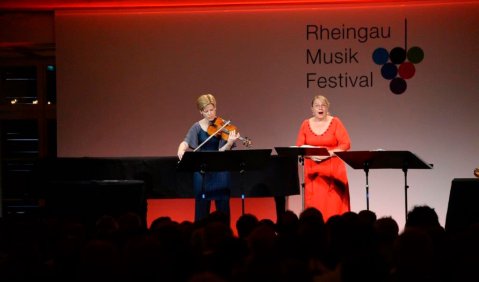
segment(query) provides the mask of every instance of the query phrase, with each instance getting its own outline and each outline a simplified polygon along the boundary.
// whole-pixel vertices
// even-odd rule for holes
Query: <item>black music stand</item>
[[[409,187],[407,183],[407,173],[408,169],[430,169],[434,166],[425,162],[413,153],[409,151],[345,151],[343,152],[335,152],[336,155],[354,169],[362,169],[365,171],[366,179],[366,194],[367,208],[369,211],[369,192],[368,175],[369,169],[401,169],[404,173],[405,187],[404,185],[405,193],[405,205],[406,221],[407,219],[408,208],[407,195],[407,190]]]
[[[305,175],[304,168],[304,156],[329,156],[329,153],[327,149],[322,147],[304,147],[292,146],[290,147],[275,147],[276,152],[279,156],[292,157],[297,157],[302,169],[301,189],[302,199],[302,211],[305,207],[305,192],[304,173]]]
[[[198,151],[194,152],[190,151],[186,151],[178,165],[177,169],[183,171],[197,171],[201,173],[202,177],[202,198],[204,198],[204,176],[207,171],[239,171],[242,176],[245,171],[262,169],[266,166],[272,151],[271,149],[249,149],[247,150],[210,151]],[[242,213],[244,216],[244,201],[245,199],[243,185],[241,185]]]

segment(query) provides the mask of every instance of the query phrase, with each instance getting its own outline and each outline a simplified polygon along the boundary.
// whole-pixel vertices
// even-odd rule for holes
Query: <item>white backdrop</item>
[[[201,117],[195,107],[196,96],[212,92],[218,99],[218,114],[240,128],[241,134],[252,139],[254,148],[270,148],[293,145],[302,119],[309,118],[311,97],[319,93],[330,98],[332,114],[340,117],[348,129],[352,140],[352,150],[410,150],[435,168],[431,170],[408,170],[408,208],[425,204],[435,208],[444,225],[451,182],[455,178],[471,178],[475,167],[479,165],[479,132],[477,126],[479,95],[479,61],[477,57],[479,42],[479,4],[371,6],[326,8],[307,8],[188,11],[184,10],[84,11],[59,11],[56,15],[58,106],[58,156],[173,156],[190,125]],[[393,216],[403,227],[405,216],[404,173],[400,170],[382,169],[369,172],[370,208],[380,216]],[[379,47],[387,48],[418,46],[424,51],[424,59],[415,66],[415,75],[406,81],[408,89],[400,95],[392,94],[388,81],[381,76],[381,67],[372,61],[372,52]],[[364,171],[348,168],[352,211],[359,211],[366,208]],[[308,72],[329,79],[338,79],[339,75],[358,78],[361,84],[343,86],[307,84]],[[307,63],[306,51],[347,54],[339,64]],[[323,28],[322,38],[307,38],[307,25]],[[288,203],[291,210],[300,211],[300,196],[291,196]],[[341,32],[348,28],[359,33],[358,38]],[[387,36],[377,36],[376,30],[384,32]],[[365,40],[365,29],[370,37]]]

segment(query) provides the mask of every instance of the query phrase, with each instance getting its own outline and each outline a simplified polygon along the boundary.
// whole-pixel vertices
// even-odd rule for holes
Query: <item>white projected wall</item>
[[[408,189],[408,207],[425,204],[435,207],[444,225],[451,182],[454,178],[472,178],[474,168],[479,165],[479,132],[477,126],[479,95],[479,65],[477,54],[479,43],[479,4],[458,4],[385,7],[313,8],[252,10],[168,11],[61,11],[56,14],[58,105],[58,156],[173,156],[190,125],[201,117],[194,106],[197,95],[213,93],[218,101],[218,114],[238,127],[242,135],[251,138],[254,148],[270,148],[293,145],[301,122],[310,115],[310,101],[313,96],[321,93],[330,98],[332,114],[340,117],[348,129],[352,140],[352,150],[410,150],[435,168],[431,170],[409,170],[407,175]],[[405,180],[402,170],[383,169],[369,171],[370,208],[380,216],[393,216],[402,227],[405,217]],[[407,64],[398,71],[409,79],[396,79],[391,88],[389,79],[401,77],[393,71],[401,62],[393,63],[381,73],[382,65],[373,61],[374,50],[393,51],[395,59],[402,60],[398,47],[406,50],[417,46],[425,56],[414,64]],[[366,209],[365,172],[349,168],[352,211]],[[294,196],[289,199],[290,209],[298,210],[300,199]],[[407,61],[414,61],[418,53]]]

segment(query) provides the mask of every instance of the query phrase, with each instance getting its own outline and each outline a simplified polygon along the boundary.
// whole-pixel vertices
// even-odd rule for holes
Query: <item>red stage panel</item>
[[[148,228],[153,220],[161,216],[169,216],[173,221],[181,222],[186,220],[190,221],[194,221],[194,199],[149,199],[148,203],[147,222]],[[276,215],[274,197],[269,197],[267,198],[250,198],[245,199],[245,213],[250,213],[255,215],[259,220],[264,219],[270,219],[276,222]],[[241,198],[231,198],[231,226],[236,235],[236,230],[235,226],[236,222],[241,215]],[[211,206],[214,210],[214,205]]]

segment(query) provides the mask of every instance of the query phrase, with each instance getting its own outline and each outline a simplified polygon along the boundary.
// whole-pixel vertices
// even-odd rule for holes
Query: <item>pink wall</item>
[[[212,93],[218,98],[218,114],[238,126],[242,135],[250,137],[255,148],[270,148],[293,145],[301,121],[309,116],[309,103],[314,95],[321,93],[330,97],[332,114],[340,116],[349,131],[352,141],[352,150],[410,150],[435,167],[431,170],[411,170],[408,174],[408,207],[425,203],[435,208],[444,223],[451,179],[471,177],[479,154],[479,132],[476,126],[479,82],[476,78],[479,68],[477,57],[479,13],[479,3],[462,4],[451,1],[447,4],[427,5],[342,6],[336,9],[319,7],[263,9],[163,10],[58,11],[55,19],[58,77],[58,156],[173,156],[190,125],[201,117],[194,106],[196,97],[204,93]],[[381,77],[380,67],[372,61],[372,52],[380,47],[387,48],[419,46],[425,52],[424,60],[417,64],[415,75],[407,81],[407,89],[402,95],[394,95],[389,88],[389,81]],[[380,216],[392,215],[402,226],[404,218],[404,175],[399,170],[373,170],[369,174],[370,208]],[[391,31],[387,38],[379,38],[370,32],[367,41],[345,35],[333,38],[307,39],[306,31],[308,24],[339,32],[344,28],[372,31],[377,28]],[[352,211],[366,209],[364,171],[348,168],[351,188]],[[307,64],[306,50],[319,50],[328,53],[356,53],[351,61],[334,64]],[[348,76],[352,79],[368,79],[363,85],[333,86],[306,85],[308,72],[326,78]],[[300,196],[293,196],[288,199],[289,209],[300,212]]]

